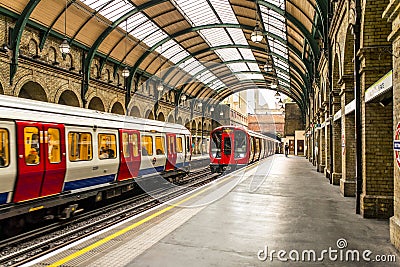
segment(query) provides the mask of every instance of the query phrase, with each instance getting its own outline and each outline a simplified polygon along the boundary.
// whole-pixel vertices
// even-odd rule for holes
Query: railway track
[[[176,182],[178,186],[169,187],[169,189],[156,189],[149,194],[145,193],[139,195],[132,198],[126,199],[86,213],[77,216],[68,221],[63,221],[51,224],[41,228],[4,240],[0,242],[0,266],[18,266],[49,253],[85,237],[102,230],[112,225],[150,209],[172,199],[176,198],[216,179],[217,174],[212,174],[208,168],[193,171],[186,179]]]

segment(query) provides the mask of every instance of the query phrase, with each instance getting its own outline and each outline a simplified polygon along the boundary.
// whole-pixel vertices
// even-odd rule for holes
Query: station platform
[[[87,238],[78,244],[69,245],[65,250],[31,264],[30,266],[159,266],[286,266],[399,266],[400,255],[391,244],[389,238],[389,222],[385,220],[364,219],[354,212],[355,199],[341,196],[339,188],[334,186],[304,158],[292,156],[275,155],[257,164],[235,172],[190,195],[184,197],[173,205],[167,204],[148,213],[91,238]],[[377,262],[383,258],[387,262]],[[394,256],[397,263],[392,263]]]

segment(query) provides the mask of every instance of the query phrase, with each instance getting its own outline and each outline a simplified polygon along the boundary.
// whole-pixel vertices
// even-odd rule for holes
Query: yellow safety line
[[[147,217],[138,222],[135,223],[111,235],[104,238],[104,239],[100,240],[95,243],[60,260],[48,266],[52,267],[59,266],[80,256],[96,248],[117,237],[143,224],[158,216],[187,201],[207,191],[213,187],[208,187],[194,194],[187,198],[182,200],[177,203],[170,206]],[[217,185],[227,180],[232,178],[234,176],[228,176],[228,177],[218,182]],[[248,167],[250,169],[259,164],[255,164]]]

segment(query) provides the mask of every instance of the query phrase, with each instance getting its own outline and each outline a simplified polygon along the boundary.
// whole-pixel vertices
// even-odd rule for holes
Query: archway
[[[71,106],[78,107],[80,106],[78,98],[74,92],[70,90],[65,90],[60,96],[58,102],[58,104],[66,105]]]
[[[90,109],[104,112],[105,110],[104,105],[102,101],[99,97],[93,97],[90,101],[88,108]]]
[[[150,110],[146,112],[146,118],[149,119],[154,120],[154,115],[152,111]]]
[[[182,123],[182,118],[180,117],[178,117],[177,122],[178,124],[182,125],[183,121]]]
[[[130,116],[136,117],[140,118],[141,117],[139,108],[135,106],[133,106],[130,111]]]
[[[161,111],[158,115],[157,120],[160,121],[165,122],[165,117],[163,113]]]
[[[174,119],[173,115],[169,115],[168,118],[168,122],[173,123],[174,123]]]
[[[25,84],[22,87],[19,93],[18,97],[46,102],[48,102],[48,99],[45,91],[41,85],[35,82],[30,81]]]
[[[121,103],[120,102],[116,102],[116,104],[115,102],[112,108],[111,113],[117,114],[124,115],[125,113],[124,109]]]
[[[0,82],[0,94],[4,94],[4,90],[2,85]]]

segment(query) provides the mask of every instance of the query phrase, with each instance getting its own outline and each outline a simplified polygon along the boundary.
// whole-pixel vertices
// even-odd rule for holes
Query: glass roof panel
[[[246,63],[242,62],[240,63],[230,63],[226,65],[233,71],[231,72],[244,72],[248,71],[248,67],[247,67]]]
[[[286,23],[286,19],[281,15],[275,11],[268,8],[264,6],[260,6],[260,8],[264,25],[264,29],[268,32],[272,33],[278,36],[287,42]],[[273,56],[274,65],[288,72],[289,71],[288,58],[288,51],[286,46],[280,42],[271,37],[269,34],[267,37],[270,49],[274,53],[281,56],[285,59],[284,61],[280,60],[277,56]],[[290,83],[290,78],[287,74],[280,70],[276,70],[277,76],[282,79]],[[269,0],[274,4],[279,7],[283,10],[285,10],[285,0]],[[280,79],[279,83],[282,84],[283,83]]]
[[[173,2],[181,12],[185,15],[189,22],[191,22],[193,26],[207,25],[208,24],[219,23],[218,19],[211,8],[206,0],[195,0],[197,1],[189,0],[174,0]]]
[[[229,2],[229,1],[214,0],[210,0],[211,3],[218,15],[224,24],[225,23],[238,24],[238,22],[236,17]]]
[[[217,23],[220,24],[226,23],[239,24],[235,14],[230,4],[229,0],[201,0],[197,1],[189,0],[171,0],[174,4],[188,20],[194,26],[198,26]],[[214,28],[210,29],[199,30],[199,33],[209,46],[213,47],[233,44],[248,45],[248,42],[242,30],[243,29],[229,28]],[[215,53],[219,56],[222,61],[243,60],[255,60],[254,56],[251,50],[249,49],[225,48],[216,50]],[[242,65],[246,67],[241,71],[250,71],[249,67],[245,64]],[[235,66],[230,64],[229,63],[228,67]],[[253,65],[252,69],[256,69]]]
[[[260,71],[259,67],[257,63],[247,63],[247,64],[249,67],[251,71]]]
[[[225,30],[222,28],[211,28],[213,29],[208,29],[200,30],[200,35],[204,36],[206,38],[204,38],[211,47],[213,47],[228,44],[232,44],[232,42],[229,37]]]
[[[241,74],[237,74],[238,79],[241,80],[263,80],[264,78],[265,77],[261,74],[247,73],[239,73]]]

